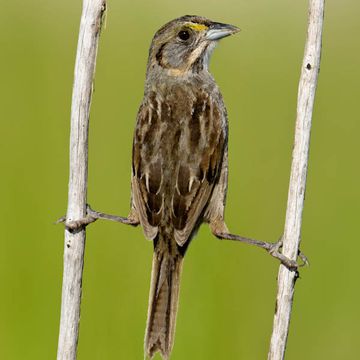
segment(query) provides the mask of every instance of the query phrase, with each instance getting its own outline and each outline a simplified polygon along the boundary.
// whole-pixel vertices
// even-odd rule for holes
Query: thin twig
[[[290,259],[296,259],[300,243],[302,216],[304,202],[307,172],[311,124],[314,101],[320,64],[322,31],[324,12],[324,0],[309,0],[309,7],[308,30],[298,92],[297,114],[294,145],[285,224],[283,240],[283,254]],[[278,276],[278,289],[271,341],[267,360],[280,360],[284,359],[294,293],[294,288],[297,274],[280,265]]]
[[[84,0],[79,35],[75,67],[71,114],[70,151],[70,167],[68,197],[67,221],[75,221],[82,218],[86,215],[88,152],[88,136],[89,118],[92,90],[99,36],[106,8],[106,0]],[[82,276],[86,234],[85,227],[75,232],[65,229],[64,263],[63,276],[61,312],[57,360],[76,360],[80,313],[80,309],[82,285]]]

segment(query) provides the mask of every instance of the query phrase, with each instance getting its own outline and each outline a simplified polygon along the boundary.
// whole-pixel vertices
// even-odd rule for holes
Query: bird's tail
[[[183,258],[180,252],[173,256],[167,249],[162,251],[155,251],[153,258],[148,311],[145,339],[145,355],[151,359],[156,352],[159,350],[164,360],[168,359],[173,346],[177,312],[179,295],[179,289]]]

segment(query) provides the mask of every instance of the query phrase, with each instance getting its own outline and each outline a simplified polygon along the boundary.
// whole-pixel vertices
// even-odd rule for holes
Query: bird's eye
[[[182,40],[185,41],[189,39],[190,35],[189,31],[185,30],[183,30],[178,33],[178,37]]]

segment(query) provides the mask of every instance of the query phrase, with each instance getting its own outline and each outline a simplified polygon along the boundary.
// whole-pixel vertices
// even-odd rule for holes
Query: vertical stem
[[[82,219],[86,214],[88,159],[88,138],[89,118],[93,81],[94,76],[98,43],[103,17],[106,7],[106,0],[84,0],[79,35],[75,67],[71,114],[70,149],[70,168],[68,194],[67,221]],[[82,281],[86,232],[85,228],[73,232],[65,231],[63,281],[60,325],[57,356],[57,360],[75,360],[76,358],[79,328]]]
[[[320,66],[322,31],[324,12],[324,0],[309,0],[308,30],[298,92],[297,114],[295,132],[295,137],[293,153],[285,224],[283,240],[283,254],[291,259],[296,260],[301,236],[301,227],[305,193],[308,161],[312,115],[318,75]],[[297,274],[280,265],[278,276],[278,289],[271,341],[267,360],[280,360],[284,359],[286,345],[291,314],[295,283]]]

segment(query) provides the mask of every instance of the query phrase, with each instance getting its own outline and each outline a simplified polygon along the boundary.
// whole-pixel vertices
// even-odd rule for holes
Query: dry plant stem
[[[289,188],[285,225],[283,239],[283,255],[291,259],[296,259],[300,242],[302,217],[304,201],[307,171],[312,114],[318,75],[320,66],[322,30],[324,13],[324,0],[309,0],[309,8],[308,29],[298,93],[297,113],[294,145]],[[280,360],[284,359],[286,345],[289,327],[296,278],[296,274],[290,271],[284,266],[280,265],[278,276],[278,289],[271,341],[267,360]]]
[[[105,0],[84,0],[79,35],[75,67],[71,114],[70,149],[70,167],[68,197],[67,222],[82,218],[86,215],[88,147],[88,132],[90,107],[99,35],[106,6]],[[80,308],[82,284],[82,277],[85,242],[85,228],[79,229],[79,231],[73,232],[66,228],[65,233],[64,260],[61,313],[57,356],[57,360],[76,360],[80,314]]]

